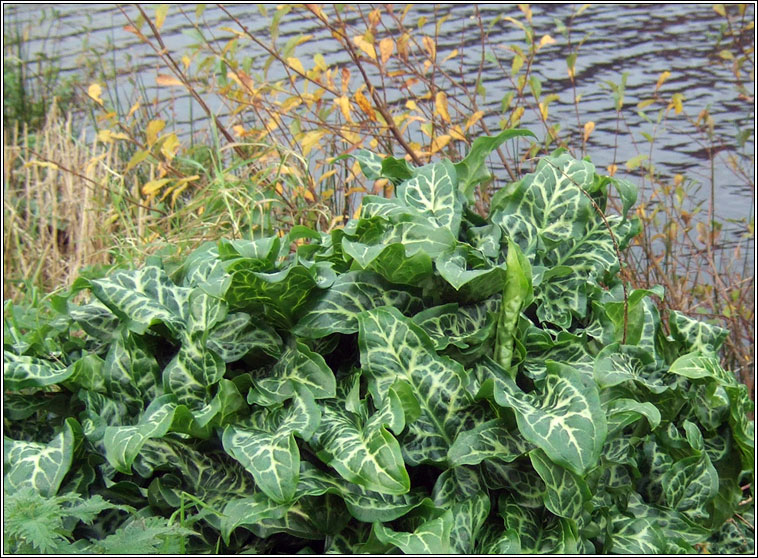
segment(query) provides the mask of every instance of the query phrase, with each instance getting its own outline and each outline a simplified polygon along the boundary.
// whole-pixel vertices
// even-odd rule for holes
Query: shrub
[[[10,306],[5,323],[5,490],[12,494],[29,486],[46,499],[76,494],[134,508],[142,519],[161,515],[192,529],[187,551],[373,553],[599,553],[751,552],[746,499],[752,497],[754,464],[752,405],[747,388],[719,365],[718,353],[727,331],[671,311],[666,332],[653,297],[663,297],[662,288],[628,290],[619,278],[619,255],[639,229],[636,220],[626,216],[637,195],[628,181],[598,175],[591,163],[557,151],[494,197],[487,218],[472,211],[473,191],[487,176],[484,159],[498,144],[529,132],[512,130],[478,139],[461,162],[442,161],[419,167],[359,150],[355,155],[368,179],[387,178],[394,186],[395,198],[365,196],[359,217],[326,234],[298,225],[284,235],[206,244],[172,270],[152,258],[144,268],[78,281],[70,293],[50,298],[52,317]],[[611,187],[621,199],[621,214],[605,214]],[[73,294],[86,287],[94,298],[77,306]]]

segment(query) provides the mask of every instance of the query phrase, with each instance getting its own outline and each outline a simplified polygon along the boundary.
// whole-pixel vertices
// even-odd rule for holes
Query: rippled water
[[[604,168],[615,160],[621,168],[627,160],[650,149],[641,132],[654,133],[654,123],[646,124],[634,111],[638,102],[651,97],[661,71],[672,72],[659,91],[667,99],[677,92],[684,94],[684,110],[695,119],[702,108],[709,107],[718,130],[730,137],[713,170],[717,193],[716,218],[753,221],[754,190],[731,172],[722,157],[731,152],[754,154],[754,101],[739,98],[730,69],[714,63],[719,49],[714,42],[722,21],[709,4],[668,4],[592,5],[572,22],[571,37],[574,44],[587,37],[579,52],[576,68],[577,94],[582,96],[579,108],[582,123],[591,120],[597,125],[589,140],[588,151],[597,167]],[[117,5],[60,5],[55,6],[55,14],[45,5],[5,5],[4,22],[29,33],[28,50],[54,56],[65,72],[76,72],[82,65],[83,44],[109,55],[111,63],[120,68],[140,67],[147,84],[152,84],[160,65],[152,51],[122,27],[129,22]],[[542,82],[543,95],[557,93],[560,99],[550,106],[551,120],[561,122],[564,132],[579,133],[573,100],[574,94],[566,69],[567,47],[554,22],[567,21],[577,5],[533,4],[533,24],[538,38],[547,33],[559,41],[541,51],[534,72]],[[705,141],[698,141],[690,126],[679,118],[658,129],[652,160],[665,178],[679,173],[701,184],[703,198],[709,192],[712,172]],[[422,16],[428,19],[422,32],[434,34],[434,18],[450,13],[437,44],[439,54],[467,45],[462,75],[472,83],[479,63],[478,54],[479,28],[473,4],[437,5],[416,5],[405,20],[409,27]],[[349,59],[323,29],[293,12],[284,18],[280,27],[279,45],[298,34],[314,34],[300,56],[321,52],[331,64]],[[173,53],[182,53],[193,41],[186,32],[194,18],[194,8],[172,5],[162,30],[165,43]],[[494,114],[491,129],[498,129],[500,100],[510,87],[499,69],[490,64],[483,75],[487,107]],[[267,5],[268,17],[263,17],[254,5],[228,5],[228,9],[259,37],[266,37],[275,6]],[[523,43],[523,33],[511,23],[501,20],[490,29],[490,43],[497,48]],[[630,127],[634,134],[616,134],[618,123],[610,88],[598,86],[608,81],[618,83],[623,73],[627,73],[622,128]],[[517,5],[482,4],[478,7],[485,26],[499,14],[524,19]],[[218,28],[231,24],[220,9],[210,4],[204,14],[204,29],[210,29],[221,39],[228,34]],[[189,100],[175,104],[177,121],[187,123],[191,114],[199,115],[197,107],[190,113]],[[546,132],[535,115],[526,113],[521,124],[541,136]],[[725,226],[725,239],[735,241],[745,230],[745,224],[732,223]],[[752,130],[744,148],[738,148],[734,136],[738,128]],[[496,53],[509,68],[511,55],[504,49]],[[131,85],[125,76],[118,89],[128,96]],[[135,6],[122,7],[132,20],[138,15]],[[745,21],[754,20],[754,5],[749,5]],[[261,54],[253,65],[260,67],[266,58]],[[166,97],[166,92],[156,88],[153,93]]]

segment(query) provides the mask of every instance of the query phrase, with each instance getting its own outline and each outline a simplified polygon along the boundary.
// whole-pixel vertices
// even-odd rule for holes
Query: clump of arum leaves
[[[138,521],[156,530],[155,552],[166,529],[175,529],[183,551],[359,553],[609,553],[752,552],[754,446],[749,391],[718,363],[726,330],[671,311],[665,330],[655,302],[663,290],[625,290],[619,278],[619,255],[639,229],[627,215],[637,195],[630,183],[598,175],[590,162],[557,152],[494,197],[487,219],[471,211],[475,187],[488,177],[484,158],[501,142],[530,132],[514,130],[475,141],[467,157],[455,165],[446,160],[420,167],[360,150],[356,155],[367,178],[387,178],[395,185],[395,198],[365,197],[359,217],[327,235],[298,225],[283,236],[212,243],[194,252],[178,267],[166,270],[159,260],[98,279],[80,279],[69,294],[53,297],[50,315],[37,308],[6,307],[4,348],[5,476],[7,534],[23,548],[36,540],[10,519],[30,505],[56,507],[43,552],[67,542],[94,550]],[[621,214],[611,214],[605,203],[614,188],[622,204]],[[74,292],[91,290],[89,303],[74,304]]]

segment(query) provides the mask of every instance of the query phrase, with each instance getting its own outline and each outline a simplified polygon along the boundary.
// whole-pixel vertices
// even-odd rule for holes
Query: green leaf
[[[130,330],[141,335],[151,326],[158,323],[164,323],[175,336],[185,329],[190,314],[189,303],[191,289],[175,285],[161,268],[154,266],[146,266],[142,269],[133,271],[119,271],[106,278],[90,281],[93,294],[117,316],[123,321]]]
[[[19,356],[4,350],[4,384],[7,389],[17,391],[32,387],[39,387],[57,384],[66,380],[74,373],[74,368],[62,366],[61,364],[30,356]]]
[[[197,410],[204,406],[210,398],[210,388],[222,378],[226,370],[225,364],[219,356],[212,351],[205,350],[202,344],[203,332],[199,332],[192,337],[190,342],[183,344],[175,356],[163,370],[163,385],[165,392],[175,394],[180,403],[186,405],[193,410]]]
[[[272,369],[269,376],[254,381],[255,389],[274,401],[281,402],[293,396],[298,385],[308,388],[316,399],[321,399],[334,397],[336,392],[336,383],[334,375],[322,356],[312,351],[305,345],[297,342],[295,347],[288,348]]]
[[[397,433],[403,429],[405,420],[402,405],[397,395],[390,391],[382,408],[364,423],[359,417],[342,409],[338,405],[327,403],[322,407],[322,418],[320,427],[315,436],[316,444],[321,450],[318,455],[347,481],[357,484],[369,490],[387,494],[404,494],[410,490],[410,480],[404,464],[399,443],[387,430],[385,425]]]
[[[175,395],[167,394],[155,399],[143,413],[136,425],[130,426],[106,426],[103,438],[105,449],[105,456],[110,464],[118,471],[127,474],[132,474],[131,466],[144,445],[149,439],[163,437],[174,425],[174,430],[185,432],[191,432],[196,435],[208,437],[200,429],[185,406],[177,404]]]
[[[524,393],[506,373],[493,360],[483,362],[484,369],[495,379],[494,399],[497,404],[514,409],[520,433],[530,442],[542,449],[552,461],[567,468],[578,475],[582,475],[597,463],[607,432],[605,416],[601,408],[597,388],[584,382],[579,373],[567,366],[548,361],[546,378],[541,393]]]
[[[457,303],[452,303],[433,307],[417,313],[412,317],[413,321],[422,328],[433,341],[437,351],[443,350],[451,344],[463,350],[480,344],[491,335],[495,323],[494,314],[499,305],[499,297],[492,297],[481,302],[462,306]]]
[[[570,471],[552,462],[540,449],[532,451],[529,455],[533,466],[545,483],[547,490],[545,494],[545,506],[554,514],[564,518],[578,520],[581,516],[584,510],[585,503],[590,500],[590,491],[583,479]]]
[[[412,532],[399,532],[384,526],[380,523],[374,523],[372,532],[380,542],[393,545],[400,549],[404,554],[421,554],[438,555],[450,553],[450,536],[454,521],[452,512],[448,509],[440,517],[424,522]]]
[[[496,458],[506,462],[510,462],[526,454],[532,446],[510,429],[504,419],[494,419],[477,425],[473,429],[462,432],[458,435],[448,452],[448,462],[455,467],[462,465],[475,465],[486,459]]]
[[[272,327],[265,323],[253,323],[251,316],[243,312],[228,314],[225,320],[214,327],[208,336],[207,347],[219,355],[222,360],[227,363],[238,361],[253,350],[259,349],[272,356],[280,356],[282,344],[281,338]]]
[[[437,163],[426,165],[415,170],[414,176],[397,186],[397,199],[431,221],[432,225],[444,228],[450,231],[454,237],[458,236],[461,221],[462,205],[458,195],[456,171],[454,166],[447,159]]]
[[[474,188],[483,181],[488,180],[490,176],[485,167],[486,158],[504,142],[515,137],[527,136],[536,137],[533,133],[527,130],[515,129],[508,129],[495,136],[481,136],[475,139],[470,150],[464,159],[454,165],[456,171],[459,191],[469,203],[473,203],[474,197]]]
[[[435,261],[436,268],[442,278],[450,284],[458,293],[461,300],[482,300],[500,291],[500,286],[505,282],[506,272],[503,266],[490,264],[479,252],[464,244],[460,244],[453,249],[440,254]]]
[[[51,497],[56,494],[64,477],[71,467],[75,448],[82,435],[81,427],[75,419],[67,418],[63,424],[62,430],[48,444],[13,440],[4,436],[4,477],[5,489],[9,491],[15,491],[27,486],[32,488],[38,493],[46,497]]]
[[[268,497],[278,503],[293,502],[297,487],[300,467],[300,456],[298,447],[294,437],[295,433],[307,441],[317,431],[321,413],[310,391],[302,386],[296,386],[296,395],[287,406],[270,409],[261,408],[250,417],[251,427],[229,425],[224,429],[222,440],[225,451],[244,466],[254,477],[257,485]]]
[[[678,461],[664,474],[661,482],[664,488],[664,498],[666,505],[673,509],[680,511],[692,519],[703,519],[709,516],[704,506],[713,499],[718,492],[719,482],[718,475],[705,452],[699,455],[685,458]]]
[[[298,323],[294,330],[297,335],[312,338],[319,338],[334,333],[356,333],[358,329],[357,315],[361,312],[385,305],[397,307],[404,314],[420,307],[421,300],[407,291],[396,289],[378,274],[370,271],[354,271],[340,275],[333,285],[316,298]]]
[[[399,379],[407,382],[421,409],[421,414],[414,422],[408,425],[408,431],[403,438],[404,456],[407,464],[414,465],[426,461],[441,462],[446,459],[448,449],[458,432],[477,416],[472,406],[473,402],[466,390],[466,372],[460,364],[448,358],[437,355],[432,342],[422,329],[406,318],[396,308],[384,307],[359,314],[359,343],[362,367],[369,380],[369,389],[376,405],[380,407],[388,395],[390,387]]]

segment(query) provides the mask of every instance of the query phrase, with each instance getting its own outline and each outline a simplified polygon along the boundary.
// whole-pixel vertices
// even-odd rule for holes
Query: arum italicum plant
[[[74,529],[56,540],[55,551],[85,544],[136,521],[161,520],[164,529],[175,526],[184,551],[359,553],[623,553],[752,552],[754,448],[749,391],[718,363],[727,330],[670,311],[665,329],[655,301],[664,291],[624,288],[618,255],[639,230],[630,214],[636,189],[624,180],[598,175],[592,163],[558,152],[541,159],[535,170],[496,193],[486,218],[472,211],[476,187],[488,177],[484,160],[500,143],[532,133],[510,129],[497,136],[478,138],[460,163],[443,160],[422,166],[360,150],[354,154],[367,178],[390,180],[395,197],[365,196],[358,217],[327,233],[296,225],[284,235],[207,243],[171,270],[154,258],[140,269],[122,270],[100,279],[80,279],[68,294],[51,297],[51,318],[8,304],[5,323],[5,492],[62,501],[94,499],[110,512],[89,518],[95,527]],[[35,548],[35,540],[15,532],[11,550]],[[75,304],[74,292],[91,291],[90,302]],[[619,196],[621,213],[610,212],[609,195]]]

